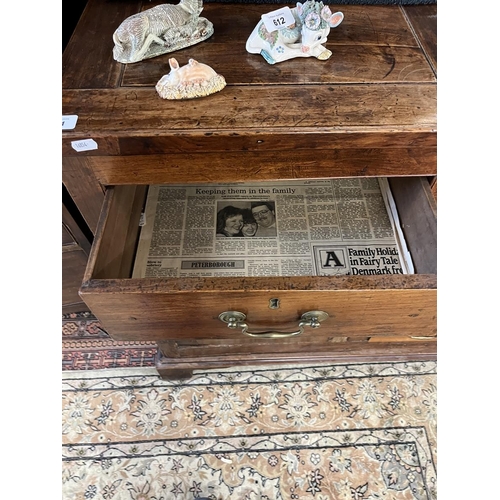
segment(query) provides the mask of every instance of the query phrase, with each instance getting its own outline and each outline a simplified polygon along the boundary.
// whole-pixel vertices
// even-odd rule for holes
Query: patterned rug
[[[154,366],[154,360],[157,350],[155,342],[143,342],[113,341],[102,327],[97,319],[90,312],[80,312],[62,315],[62,370],[90,370],[106,368]]]
[[[113,356],[103,357],[88,349],[81,359],[85,370],[63,369],[62,426],[63,500],[111,499],[116,500],[189,500],[198,498],[248,500],[310,500],[437,499],[436,468],[436,363],[432,361],[407,363],[346,364],[222,370],[198,373],[185,382],[161,381],[153,367],[97,369],[92,360],[114,360]],[[136,349],[124,345],[123,351]]]

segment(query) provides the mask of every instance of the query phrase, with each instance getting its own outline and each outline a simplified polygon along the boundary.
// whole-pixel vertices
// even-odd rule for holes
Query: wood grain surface
[[[331,32],[326,46],[334,53],[326,62],[310,58],[298,58],[271,66],[259,55],[246,53],[245,42],[262,14],[270,9],[267,5],[210,3],[205,5],[202,14],[214,24],[214,34],[206,41],[170,54],[127,65],[112,60],[113,33],[122,21],[130,15],[163,2],[96,0],[90,0],[63,55],[63,113],[80,116],[75,130],[62,132],[63,173],[68,188],[93,232],[102,199],[94,188],[96,180],[103,187],[116,184],[175,182],[211,182],[215,176],[206,173],[221,171],[221,180],[229,180],[232,170],[238,172],[236,180],[269,180],[275,171],[276,179],[310,176],[436,175],[436,6],[390,6],[346,5],[340,8],[345,16],[343,23]],[[183,65],[191,56],[211,66],[226,78],[227,88],[206,98],[184,101],[167,101],[160,98],[154,88],[157,81],[169,71],[168,60],[173,54]],[[91,137],[98,143],[98,150],[76,153],[70,142]],[[247,174],[239,165],[258,165]],[[79,163],[68,161],[69,157],[92,160]]]
[[[402,9],[407,18],[410,25],[415,34],[417,39],[430,63],[433,70],[437,76],[437,5],[421,5],[419,6],[404,6]]]
[[[253,343],[239,339],[210,340],[206,341],[192,340],[175,340],[160,342],[156,362],[157,371],[163,379],[176,379],[191,378],[194,369],[214,369],[235,366],[271,366],[279,369],[279,364],[333,363],[343,363],[383,361],[429,361],[437,358],[437,344],[435,340],[419,341],[409,338],[399,338],[398,342],[382,337],[375,337],[378,342],[361,342],[355,341],[335,342],[332,337],[318,341],[298,339],[288,343],[281,341],[277,343],[271,340],[266,343],[260,341]]]
[[[400,279],[396,289],[377,289],[347,288],[339,289],[335,285],[335,279],[321,279],[317,277],[299,279],[293,278],[293,284],[272,290],[269,285],[283,284],[282,279],[266,279],[254,280],[255,286],[250,288],[251,280],[241,280],[242,290],[232,290],[222,278],[215,280],[221,284],[209,290],[207,280],[203,281],[204,289],[193,289],[180,292],[166,287],[167,283],[156,280],[152,290],[146,291],[141,280],[130,280],[121,287],[119,282],[103,283],[94,282],[84,283],[81,290],[81,296],[101,321],[105,329],[117,340],[165,340],[171,338],[232,338],[237,334],[217,318],[221,312],[233,310],[247,314],[247,321],[254,329],[272,329],[288,331],[297,327],[301,314],[311,310],[323,310],[331,316],[316,330],[308,330],[313,336],[335,335],[341,337],[387,335],[403,336],[414,335],[434,336],[436,332],[436,289],[402,287]],[[270,298],[278,298],[281,304],[278,310],[269,309]],[[307,279],[308,286],[302,286]]]
[[[329,35],[327,46],[334,54],[326,62],[304,57],[269,66],[261,56],[245,52],[245,41],[264,12],[271,10],[267,5],[206,3],[202,15],[214,24],[214,34],[208,40],[174,54],[182,66],[191,57],[211,66],[226,78],[227,86],[220,92],[201,99],[174,101],[162,100],[155,91],[156,82],[169,71],[167,55],[127,65],[112,60],[112,35],[122,19],[163,2],[90,0],[63,56],[62,114],[78,114],[77,128],[62,134],[63,179],[96,236],[79,294],[116,340],[157,340],[163,353],[157,364],[160,374],[188,373],[196,366],[210,367],[227,363],[276,362],[312,359],[401,359],[435,354],[436,340],[417,340],[436,335],[435,205],[421,179],[437,175],[436,50],[435,6],[341,6],[345,21]],[[419,275],[241,278],[129,279],[141,207],[142,186],[158,183],[201,183],[343,177],[382,176],[398,178],[394,183],[411,250],[415,252]],[[318,330],[307,329],[299,340],[286,341],[282,351],[273,347],[280,344],[258,344],[222,323],[217,315],[226,310],[241,310],[253,328],[293,329],[303,312],[321,309],[330,315]],[[98,150],[76,153],[70,142],[88,138],[96,140]],[[279,297],[280,309],[269,309],[269,300]],[[106,190],[107,194],[100,220],[96,220]],[[398,179],[414,178],[411,183]]]

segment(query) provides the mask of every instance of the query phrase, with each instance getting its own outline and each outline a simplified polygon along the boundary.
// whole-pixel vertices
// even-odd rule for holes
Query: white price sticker
[[[145,212],[142,212],[140,218],[139,222],[139,226],[142,227],[146,225],[146,216]]]
[[[78,119],[78,115],[62,115],[62,130],[73,130],[75,127]]]
[[[98,146],[96,142],[92,139],[84,139],[86,140],[82,140],[72,141],[71,144],[72,148],[78,152],[94,150],[98,149]]]
[[[289,7],[284,7],[279,9],[278,9],[262,15],[261,17],[268,32],[272,32],[277,30],[291,25],[295,23],[295,19]]]

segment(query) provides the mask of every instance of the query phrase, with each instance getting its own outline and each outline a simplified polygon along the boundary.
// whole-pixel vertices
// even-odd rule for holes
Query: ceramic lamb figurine
[[[297,57],[315,57],[321,60],[326,60],[332,55],[331,51],[325,48],[322,44],[326,42],[330,29],[336,27],[342,22],[344,17],[342,12],[332,13],[329,7],[320,2],[313,0],[308,0],[304,3],[297,2],[296,7],[290,10],[295,20],[295,24],[269,32],[261,19],[247,40],[246,49],[249,53],[261,54],[269,64],[273,64]]]
[[[206,19],[198,16],[203,9],[203,0],[180,0],[177,5],[167,4],[162,4],[133,15],[124,20],[113,34],[114,47],[113,56],[116,61],[124,63],[133,63],[187,47],[200,42],[210,37],[213,33],[213,24]]]
[[[187,99],[206,96],[222,90],[226,86],[226,82],[223,76],[216,73],[210,66],[198,62],[191,58],[185,66],[181,67],[175,58],[170,58],[169,63],[171,70],[168,74],[163,76],[156,85],[156,89],[161,98],[173,100],[176,99]]]

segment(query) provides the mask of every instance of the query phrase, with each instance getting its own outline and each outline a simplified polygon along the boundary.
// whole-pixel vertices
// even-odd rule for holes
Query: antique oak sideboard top
[[[325,46],[334,53],[327,61],[301,57],[270,66],[261,56],[246,53],[245,42],[261,15],[282,5],[206,3],[202,15],[214,24],[214,34],[206,41],[173,53],[181,65],[193,58],[211,66],[226,79],[227,85],[222,91],[207,97],[182,101],[168,101],[160,98],[155,89],[156,82],[169,71],[169,54],[127,65],[112,60],[113,32],[126,17],[162,2],[90,0],[63,55],[63,114],[75,114],[79,117],[75,130],[62,132],[63,181],[92,231],[96,229],[106,186],[119,184],[200,183],[258,180],[370,176],[432,176],[436,174],[436,86],[437,82],[436,5],[386,6],[347,5],[337,6],[345,15],[343,23],[331,31]],[[72,140],[94,138],[99,149],[78,153],[71,146]]]

